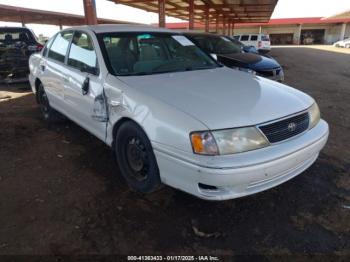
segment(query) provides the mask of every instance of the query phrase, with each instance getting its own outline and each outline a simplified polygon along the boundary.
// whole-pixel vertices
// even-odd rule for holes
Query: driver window
[[[72,42],[69,54],[68,61],[68,65],[76,68],[80,70],[88,70],[90,73],[89,69],[97,69],[98,67],[97,58],[91,38],[85,33],[81,32],[75,32]]]

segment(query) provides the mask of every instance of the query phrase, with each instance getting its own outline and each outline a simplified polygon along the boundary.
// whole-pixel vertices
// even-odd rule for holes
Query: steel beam
[[[158,0],[158,9],[159,23],[159,27],[163,27],[164,29],[166,21],[165,20],[165,0]]]
[[[85,23],[89,25],[91,25],[98,24],[97,19],[96,9],[96,5],[95,0],[83,0],[84,7],[85,19]]]
[[[209,8],[210,7],[206,6],[205,13],[205,32],[209,32]]]

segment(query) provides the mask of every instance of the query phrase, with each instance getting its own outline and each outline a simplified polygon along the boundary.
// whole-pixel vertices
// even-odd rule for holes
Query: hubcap
[[[140,181],[147,179],[148,162],[146,150],[144,144],[138,138],[134,137],[133,137],[129,139],[129,140],[126,147],[126,154],[128,163],[134,177],[135,178]]]

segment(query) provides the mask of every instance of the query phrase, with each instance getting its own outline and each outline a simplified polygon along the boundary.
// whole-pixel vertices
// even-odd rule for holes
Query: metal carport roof
[[[60,25],[73,26],[86,24],[86,19],[84,16],[80,15],[71,14],[42,10],[26,8],[4,5],[0,5],[0,21],[13,22],[18,22],[23,24],[28,23],[45,24]],[[98,18],[98,23],[104,24],[109,23],[107,24],[121,23],[125,24],[131,22],[127,22],[118,20]]]

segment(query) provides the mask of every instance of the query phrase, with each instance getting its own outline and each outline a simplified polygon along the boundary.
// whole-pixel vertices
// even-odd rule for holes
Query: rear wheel
[[[141,128],[135,123],[130,121],[125,123],[120,127],[116,136],[115,150],[116,154],[116,158],[120,171],[130,187],[135,190],[144,193],[149,193],[154,191],[159,188],[161,184],[158,167],[151,143]]]
[[[49,100],[45,91],[42,83],[39,83],[37,90],[37,101],[43,118],[46,122],[51,123],[56,122],[63,119],[63,116],[62,116],[55,110],[50,106]]]

